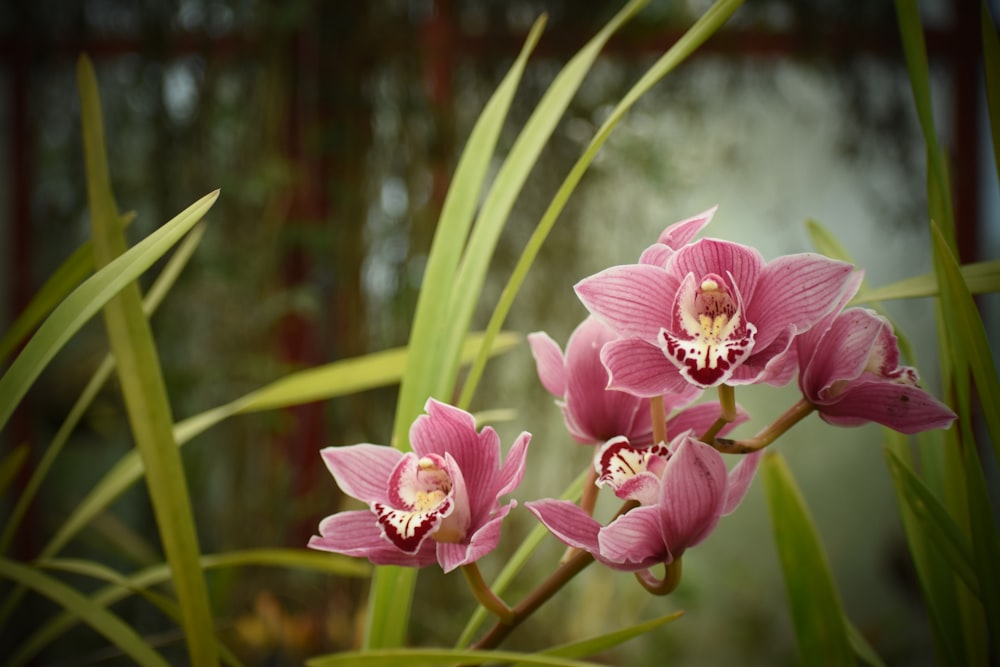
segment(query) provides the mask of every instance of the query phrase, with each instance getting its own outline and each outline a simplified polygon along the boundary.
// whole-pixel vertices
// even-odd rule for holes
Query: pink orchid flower
[[[558,539],[570,546],[588,551],[598,560],[616,570],[639,572],[646,581],[655,584],[655,578],[647,569],[659,563],[669,564],[709,535],[722,516],[733,512],[742,500],[756,471],[760,455],[759,451],[746,456],[728,474],[722,456],[715,449],[695,439],[690,431],[679,435],[666,447],[614,450],[613,442],[607,445],[608,454],[602,479],[616,490],[620,497],[637,500],[642,504],[603,526],[572,502],[550,499],[528,502],[527,506]],[[634,485],[630,480],[641,478]]]
[[[911,434],[934,428],[946,428],[958,417],[950,408],[919,387],[915,368],[899,365],[898,341],[888,320],[868,309],[851,308],[826,318],[823,324],[800,336],[796,341],[801,369],[798,384],[805,397],[817,410],[824,421],[837,426],[853,426],[873,421],[905,434]]]
[[[605,345],[600,357],[612,376],[609,386],[645,397],[681,391],[685,382],[704,388],[727,383],[733,385],[763,382],[779,385],[790,381],[795,372],[795,357],[790,345],[796,335],[811,328],[835,307],[851,272],[851,265],[811,253],[790,254],[766,263],[757,250],[740,244],[714,239],[702,239],[665,254],[664,265],[649,263],[612,267],[579,282],[574,289],[589,311],[613,329],[620,338]]]
[[[546,332],[533,332],[527,337],[535,360],[539,377],[544,387],[557,398],[568,431],[576,441],[585,444],[599,444],[618,436],[624,436],[637,445],[652,444],[653,440],[649,399],[635,396],[626,392],[607,389],[608,373],[600,359],[600,351],[605,344],[617,338],[614,332],[595,318],[589,316],[570,335],[564,355],[555,341]],[[700,395],[701,389],[692,385],[686,385],[681,393],[664,396],[664,407],[667,414],[690,403]],[[708,418],[707,428],[720,412],[716,404],[713,416]],[[679,426],[668,423],[668,433]],[[706,406],[698,411],[712,409]]]
[[[473,416],[465,411],[429,398],[423,414],[415,420],[409,432],[413,452],[404,453],[390,447],[368,444],[325,448],[320,453],[340,488],[347,494],[370,505],[368,510],[346,511],[324,518],[319,527],[320,535],[311,538],[308,547],[369,559],[372,563],[421,567],[438,562],[445,572],[476,561],[498,545],[502,520],[516,504],[515,500],[501,507],[499,497],[511,492],[522,481],[530,433],[520,433],[502,466],[498,433],[488,426],[477,433]]]

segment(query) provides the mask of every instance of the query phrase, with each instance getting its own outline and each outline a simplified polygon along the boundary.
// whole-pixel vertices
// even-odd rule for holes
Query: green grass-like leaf
[[[5,426],[18,403],[47,364],[75,333],[126,285],[133,281],[161,257],[201,219],[218,197],[218,190],[201,198],[163,226],[84,282],[56,307],[31,338],[0,380],[0,430]]]
[[[55,602],[78,619],[84,622],[110,641],[137,664],[152,667],[168,667],[168,663],[157,653],[127,624],[118,617],[69,586],[35,568],[0,557],[0,576],[8,579],[37,592]]]
[[[348,652],[313,658],[305,662],[308,667],[396,667],[468,664],[478,664],[505,662],[517,662],[527,665],[537,665],[551,667],[596,667],[595,663],[585,662],[556,657],[507,651],[488,651],[426,648],[417,649],[386,649],[368,650],[361,652]]]
[[[939,296],[940,292],[935,274],[927,273],[861,292],[851,301],[852,305],[897,299],[921,298]],[[961,265],[960,272],[962,277],[971,293],[976,294],[992,293],[1000,291],[1000,261],[994,260]]]
[[[935,655],[939,664],[963,664],[967,662],[961,656],[964,648],[960,640],[960,617],[954,584],[955,579],[948,567],[939,547],[932,542],[931,536],[927,534],[924,523],[917,518],[900,481],[893,475],[893,484],[901,519],[924,599],[931,627]],[[886,456],[893,455],[912,470],[912,456],[907,436],[888,429],[883,429]],[[925,448],[929,452],[940,452],[941,438],[937,438],[938,442],[926,444],[937,445],[939,449]],[[924,433],[919,435],[919,439],[928,440],[932,434]],[[942,486],[936,482],[934,486]]]
[[[965,536],[948,513],[944,506],[901,458],[894,451],[886,450],[886,459],[896,487],[901,493],[901,499],[906,502],[908,509],[918,521],[929,544],[938,549],[948,562],[951,568],[963,581],[975,595],[979,596],[979,586],[972,565],[972,550]]]
[[[84,280],[94,267],[91,243],[87,241],[74,251],[50,276],[0,339],[0,366],[13,351],[66,296]],[[131,212],[122,217],[121,224],[126,227],[135,217],[135,213]]]
[[[532,170],[540,154],[576,92],[609,38],[644,6],[649,0],[631,0],[566,64],[552,82],[527,121],[499,170],[485,198],[458,271],[451,297],[449,318],[453,323],[449,345],[453,347],[468,328],[482,289],[488,266],[500,234],[517,196]],[[477,374],[467,378],[458,405],[467,408],[480,378]],[[447,368],[448,375],[454,375],[454,368]]]
[[[314,571],[332,576],[359,577],[369,577],[372,569],[367,562],[338,555],[302,549],[265,548],[201,555],[200,566],[206,570],[234,567],[262,566]],[[110,606],[130,595],[167,582],[171,577],[170,567],[165,564],[160,564],[120,579],[95,570],[90,571],[92,575],[116,582],[89,597],[92,603],[102,608]],[[4,663],[9,667],[19,667],[27,663],[45,647],[81,620],[73,614],[64,611],[37,629]],[[39,562],[39,566],[69,570],[67,561],[53,559]],[[68,563],[74,567],[79,567],[79,562]]]
[[[856,662],[848,637],[844,615],[825,555],[801,494],[785,462],[778,454],[769,453],[762,462],[763,480],[796,634],[801,664],[848,665]]]
[[[610,649],[663,626],[680,618],[685,612],[678,611],[673,613],[613,632],[575,642],[569,643],[541,651],[541,655],[565,658],[584,658]],[[520,662],[517,667],[528,663]]]
[[[453,357],[459,353],[441,342],[456,340],[448,331],[458,323],[450,321],[450,299],[462,250],[465,244],[484,179],[508,110],[530,54],[539,39],[544,23],[542,18],[532,28],[521,52],[478,118],[460,158],[439,219],[429,255],[415,312],[409,344],[410,354],[401,384],[393,428],[392,445],[403,450],[409,450],[408,430],[430,396],[448,401],[457,378],[441,374],[442,369],[454,368]],[[372,582],[363,645],[368,648],[393,647],[403,645],[409,621],[410,605],[417,575],[415,569],[386,566],[377,569]]]
[[[0,538],[0,554],[5,553],[42,482],[75,428],[114,369],[114,357],[109,353],[101,363],[76,401],[37,465],[24,489],[18,498]],[[205,230],[204,225],[197,225],[179,245],[143,300],[143,311],[148,316],[155,312],[198,246]]]
[[[709,9],[640,79],[613,109],[560,186],[536,227],[520,256],[507,282],[486,328],[487,337],[495,336],[501,330],[515,298],[543,244],[576,187],[613,130],[632,106],[661,79],[681,63],[717,30],[741,4],[743,0],[718,0]],[[468,372],[467,387],[474,388],[485,367],[486,357],[481,353]],[[471,390],[464,390],[461,402],[466,404],[471,398]]]
[[[184,470],[173,436],[170,406],[149,322],[143,312],[138,283],[126,284],[104,307],[104,316],[112,351],[117,361],[117,370],[134,439],[146,467],[148,487],[159,532],[168,561],[172,567],[183,627],[191,663],[198,666],[219,664],[206,585],[198,563],[199,547]],[[94,260],[96,266],[105,266],[126,252],[127,244],[118,222],[118,215],[111,189],[104,143],[103,123],[96,79],[90,61],[85,56],[78,59],[77,70]]]
[[[238,414],[268,409],[278,409],[298,404],[303,401],[334,398],[366,389],[390,385],[400,380],[405,364],[406,348],[397,348],[294,373],[229,403],[179,422],[174,426],[175,442],[181,447],[197,435],[226,418]],[[130,451],[123,456],[101,479],[71,513],[42,550],[41,555],[46,558],[54,556],[82,529],[143,475],[144,467],[138,452]],[[493,352],[498,354],[508,350],[521,340],[514,334],[506,334],[494,343]],[[463,359],[470,359],[480,348],[481,334],[469,336],[463,349]]]
[[[995,24],[989,10],[988,3],[984,0],[981,3],[981,16],[982,38],[985,84],[994,158],[998,174],[1000,177],[1000,40],[994,28]]]

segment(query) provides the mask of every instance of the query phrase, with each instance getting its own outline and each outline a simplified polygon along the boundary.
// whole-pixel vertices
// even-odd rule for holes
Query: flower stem
[[[662,596],[668,595],[674,591],[679,583],[681,578],[682,564],[681,558],[677,557],[671,562],[665,565],[665,572],[662,579],[656,578],[648,569],[644,571],[636,572],[635,575],[640,584],[649,592],[655,595]]]
[[[712,443],[719,432],[728,424],[736,420],[738,414],[736,408],[734,386],[723,384],[718,387],[718,395],[721,408],[721,415],[706,432],[701,436],[700,440],[706,443]]]
[[[500,619],[501,624],[506,625],[512,623],[514,619],[514,611],[502,600],[496,595],[485,581],[476,563],[472,562],[466,565],[460,566],[472,591],[479,602]]]
[[[667,443],[666,423],[666,419],[663,398],[661,394],[650,398],[650,406],[652,429],[654,444],[663,443]]]
[[[743,440],[733,440],[725,438],[715,438],[708,442],[717,450],[724,453],[748,453],[760,450],[769,445],[788,430],[795,424],[808,415],[816,408],[805,399],[801,399],[775,421],[752,438]]]
[[[489,632],[470,648],[474,649],[487,649],[494,648],[508,636],[512,631],[558,591],[577,574],[594,561],[594,557],[587,551],[578,551],[575,555],[561,565],[536,589],[512,610],[512,618],[507,622],[502,621],[494,625]]]
[[[564,562],[560,563],[559,567],[531,593],[512,609],[512,618],[508,621],[501,621],[495,624],[486,635],[469,648],[476,649],[487,649],[494,648],[507,637],[510,633],[575,576],[596,559],[587,551],[580,550]],[[616,518],[638,506],[638,502],[631,500],[623,504],[615,516]]]

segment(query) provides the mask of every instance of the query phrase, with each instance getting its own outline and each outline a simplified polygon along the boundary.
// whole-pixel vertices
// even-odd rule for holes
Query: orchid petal
[[[601,528],[600,524],[576,504],[568,501],[551,499],[542,499],[524,504],[554,536],[569,546],[586,550],[596,556],[599,552],[598,535]]]
[[[721,512],[723,516],[731,514],[741,503],[753,479],[763,452],[757,451],[744,456],[728,474],[728,486],[725,504]]]
[[[496,514],[483,524],[464,543],[452,543],[438,542],[437,547],[437,559],[445,574],[459,567],[476,561],[496,548],[500,538],[502,522],[512,508],[516,506],[516,500],[511,502],[499,508]]]
[[[612,267],[578,282],[574,287],[578,296],[591,313],[623,337],[637,337],[654,344],[660,328],[669,321],[672,296],[676,290],[676,279],[660,268],[648,265],[637,264]]]
[[[763,258],[756,249],[736,243],[709,238],[703,238],[678,250],[670,260],[667,267],[668,273],[678,276],[684,276],[692,272],[697,280],[712,274],[723,276],[731,273],[733,287],[739,290],[743,298],[749,302],[754,298],[755,287],[765,266]]]
[[[601,555],[617,569],[634,570],[645,569],[657,563],[667,563],[673,560],[673,556],[664,541],[660,529],[660,508],[653,506],[643,506],[632,510],[619,517],[600,531],[598,538]]]
[[[641,254],[639,258],[639,264],[655,266],[664,269],[669,259],[677,250],[661,243],[656,243],[646,248]]]
[[[309,548],[333,552],[354,557],[363,557],[378,565],[397,565],[415,567],[422,567],[435,563],[435,551],[432,543],[426,543],[414,554],[404,553],[383,538],[375,517],[369,510],[343,512],[324,518],[319,527],[321,535],[311,537],[308,543]]]
[[[519,485],[523,478],[526,466],[527,449],[532,436],[527,432],[522,432],[512,446],[500,471],[498,479],[498,486],[494,496],[499,497],[511,492]]]
[[[798,369],[798,358],[793,343],[795,339],[793,327],[789,326],[782,331],[766,346],[756,345],[750,356],[738,367],[734,371],[728,380],[728,384],[741,385],[766,383],[775,386],[782,386],[791,381]]]
[[[566,377],[563,354],[556,342],[546,332],[535,332],[528,334],[527,339],[533,356],[535,360],[540,381],[547,391],[557,397],[563,397],[566,390]]]
[[[660,348],[637,338],[626,338],[607,343],[601,350],[601,360],[608,369],[610,375],[609,388],[628,392],[645,398],[667,394],[682,393],[688,390],[689,383],[684,379],[671,361],[666,358]]]
[[[676,249],[690,242],[711,220],[718,209],[717,205],[701,213],[670,225],[659,237],[657,243]]]
[[[829,328],[816,343],[816,347],[811,352],[807,350],[809,362],[801,377],[801,385],[809,400],[818,401],[825,390],[837,383],[858,378],[865,369],[874,346],[889,324],[872,311],[864,309],[848,309],[835,318]]]
[[[367,503],[374,501],[388,503],[387,483],[394,469],[403,455],[400,451],[390,447],[370,444],[358,444],[358,445],[324,448],[320,453],[327,467],[342,490],[350,496]]]
[[[869,421],[873,421],[905,434],[912,434],[931,429],[948,428],[957,415],[946,405],[929,394],[918,386],[862,376],[859,380],[849,383],[835,401],[818,405],[821,418],[829,423],[840,426],[853,426]]]
[[[747,318],[757,326],[759,344],[764,348],[783,330],[789,325],[794,326],[797,332],[806,331],[815,325],[827,314],[837,306],[846,287],[854,282],[850,277],[854,267],[850,264],[830,259],[815,253],[800,253],[779,257],[767,264],[762,273],[754,297],[748,297]]]
[[[727,477],[726,467],[720,454],[711,447],[687,436],[680,443],[669,460],[664,474],[659,508],[663,537],[675,557],[686,549],[699,543],[710,533],[717,523],[725,502]]]

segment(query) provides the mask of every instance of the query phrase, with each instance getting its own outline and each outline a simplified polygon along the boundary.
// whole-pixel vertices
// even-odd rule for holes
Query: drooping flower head
[[[625,448],[615,451],[614,443],[607,443],[603,479],[620,497],[636,500],[642,504],[603,526],[572,502],[550,499],[528,502],[527,506],[554,535],[569,546],[586,550],[598,560],[614,569],[625,571],[644,571],[658,563],[669,563],[706,538],[717,524],[720,517],[734,511],[747,491],[758,464],[760,453],[747,454],[728,474],[721,453],[694,438],[691,431],[679,434],[668,446],[661,445],[643,450]],[[635,478],[640,478],[637,484],[630,481]]]
[[[310,539],[308,547],[369,559],[372,563],[421,567],[437,562],[446,572],[479,559],[498,545],[502,520],[516,504],[515,500],[501,507],[499,498],[515,489],[523,477],[530,433],[520,434],[502,466],[498,433],[488,426],[477,433],[473,416],[462,410],[429,398],[423,415],[417,418],[410,429],[411,452],[405,454],[394,448],[369,444],[325,448],[320,453],[340,488],[347,494],[370,505],[368,510],[345,511],[325,518],[319,525],[320,535]]]
[[[851,308],[832,313],[820,324],[796,340],[800,367],[799,386],[805,397],[817,410],[824,421],[839,426],[854,426],[869,422],[875,422],[906,434],[911,434],[934,428],[946,428],[958,417],[952,410],[920,387],[916,369],[899,364],[898,342],[888,320],[869,309]],[[842,305],[852,297],[857,289],[856,284],[842,300]]]
[[[787,383],[795,372],[795,356],[789,351],[794,336],[811,328],[836,305],[852,269],[851,265],[810,253],[787,255],[766,263],[757,250],[740,244],[706,237],[675,250],[657,251],[664,264],[646,263],[612,267],[579,282],[574,288],[584,305],[621,338],[604,346],[601,357],[611,376],[610,386],[645,397],[679,391],[685,382],[704,388],[722,384]],[[646,253],[647,262],[656,253]]]
[[[614,437],[624,436],[637,445],[652,444],[653,439],[649,400],[622,391],[608,390],[608,373],[600,358],[601,349],[607,343],[617,338],[614,332],[595,318],[589,316],[570,335],[564,355],[555,341],[545,331],[528,334],[528,340],[535,359],[539,377],[544,387],[557,398],[567,429],[575,440],[584,444],[601,444]],[[690,385],[682,387],[682,392],[664,396],[664,406],[666,414],[695,400],[701,392],[699,388]]]

